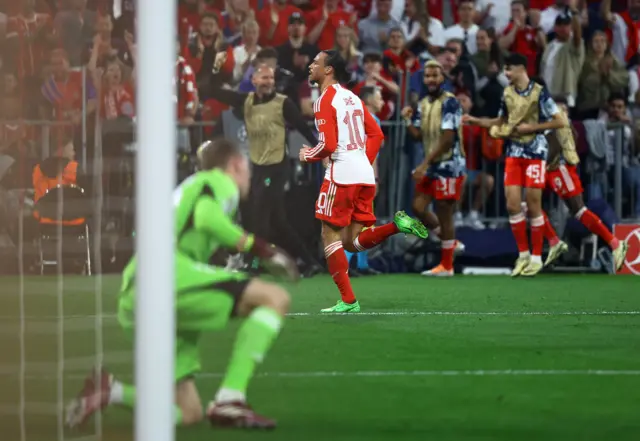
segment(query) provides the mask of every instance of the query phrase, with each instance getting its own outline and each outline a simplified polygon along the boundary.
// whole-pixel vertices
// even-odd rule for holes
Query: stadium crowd
[[[623,179],[626,194],[640,194],[640,165],[633,106],[640,97],[640,0],[227,0],[179,0],[176,51],[176,96],[178,117],[184,134],[182,146],[195,147],[194,137],[209,137],[222,132],[221,115],[229,107],[213,98],[221,76],[212,72],[217,52],[228,53],[221,71],[226,87],[245,92],[253,90],[251,75],[255,66],[266,63],[275,69],[276,90],[289,96],[299,107],[304,116],[313,121],[313,103],[320,92],[307,82],[307,67],[319,50],[336,48],[348,62],[351,70],[350,88],[357,93],[368,85],[380,89],[383,102],[377,115],[383,122],[402,124],[401,108],[414,105],[426,95],[421,68],[428,59],[438,60],[446,75],[445,88],[457,95],[466,112],[478,116],[496,116],[506,79],[502,73],[504,55],[514,51],[529,57],[528,74],[545,84],[552,95],[567,99],[576,132],[579,154],[592,158],[582,172],[597,171],[610,181],[614,163],[614,131],[605,129],[607,121],[624,124]],[[2,86],[0,101],[0,163],[17,161],[23,165],[12,169],[28,170],[41,159],[41,135],[28,121],[56,121],[51,133],[52,155],[63,155],[69,140],[75,140],[76,154],[84,141],[91,156],[93,126],[97,117],[104,121],[136,119],[135,94],[136,78],[135,0],[1,0],[0,31]],[[464,140],[467,153],[468,185],[477,189],[465,220],[457,213],[457,222],[483,229],[480,213],[499,176],[494,165],[501,155],[501,146],[476,127],[464,127]],[[608,187],[600,179],[586,179],[589,197],[602,197]],[[606,139],[605,152],[595,155],[589,140],[602,135]],[[406,151],[417,159],[423,150],[419,144],[411,144]],[[640,203],[636,203],[628,217],[640,217]],[[31,181],[31,173],[22,173],[18,180]]]

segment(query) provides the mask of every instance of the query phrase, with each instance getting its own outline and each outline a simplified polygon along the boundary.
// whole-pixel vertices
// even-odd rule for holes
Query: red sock
[[[394,223],[389,223],[384,225],[371,227],[360,232],[354,241],[354,246],[357,250],[362,251],[372,248],[383,242],[389,237],[400,232]]]
[[[614,251],[619,245],[619,240],[613,236],[613,235],[603,223],[600,218],[586,207],[583,207],[575,216],[589,231],[598,236],[608,244]]]
[[[527,234],[527,226],[525,217],[522,213],[518,213],[518,214],[510,216],[509,220],[511,227],[517,246],[519,253],[529,253],[529,246]]]
[[[545,225],[545,219],[542,215],[531,219],[531,231],[532,253],[532,257],[541,257],[543,245]]]
[[[560,239],[559,239],[555,230],[549,220],[547,215],[543,210],[542,214],[544,218],[544,227],[543,231],[544,237],[548,242],[550,246],[554,246],[559,243]]]
[[[340,292],[343,302],[348,303],[354,303],[356,300],[351,285],[348,273],[349,265],[345,254],[343,250],[342,243],[339,241],[331,244],[325,247],[325,254],[328,266],[328,270],[332,277]]]
[[[441,265],[447,270],[453,270],[453,260],[455,245],[456,240],[446,240],[442,241],[441,248]]]

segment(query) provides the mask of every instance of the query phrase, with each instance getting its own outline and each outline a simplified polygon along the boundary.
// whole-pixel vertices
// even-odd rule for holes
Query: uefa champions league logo
[[[243,123],[239,129],[238,128],[237,135],[238,141],[242,142],[240,143],[245,143],[247,140],[247,132],[246,127]]]

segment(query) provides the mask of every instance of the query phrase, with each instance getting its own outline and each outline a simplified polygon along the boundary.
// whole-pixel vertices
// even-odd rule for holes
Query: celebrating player
[[[360,99],[349,90],[342,87],[339,83],[346,75],[346,63],[335,50],[321,51],[311,64],[309,70],[309,80],[320,85],[321,94],[314,106],[316,127],[319,131],[319,144],[312,148],[305,146],[300,150],[299,157],[302,162],[315,162],[329,156],[329,163],[316,205],[316,217],[322,221],[322,237],[329,271],[341,294],[341,300],[334,306],[321,311],[331,313],[360,312],[360,306],[354,295],[348,273],[348,263],[343,248],[351,252],[358,252],[372,248],[398,232],[414,234],[422,238],[427,237],[427,230],[420,222],[409,217],[403,212],[396,213],[392,223],[365,229],[375,223],[373,208],[376,186],[374,171],[371,165],[376,158],[383,140],[382,131]]]
[[[274,428],[275,422],[257,414],[246,404],[246,389],[258,363],[263,359],[279,333],[289,304],[289,294],[280,286],[207,265],[210,258],[220,246],[260,256],[268,270],[293,279],[298,277],[295,263],[282,251],[236,226],[232,220],[241,197],[246,197],[250,187],[250,172],[248,160],[234,143],[225,140],[203,143],[198,152],[201,171],[184,181],[175,191],[176,217],[175,237],[177,245],[175,255],[177,336],[176,341],[176,425],[186,425],[198,422],[203,419],[203,410],[193,377],[200,369],[198,342],[202,332],[219,330],[226,326],[230,317],[246,317],[240,328],[228,368],[219,390],[207,410],[206,415],[213,425],[250,428]],[[122,383],[103,370],[92,375],[86,380],[84,390],[68,406],[67,425],[77,427],[93,414],[110,405],[135,407],[135,387]],[[135,286],[136,260],[134,256],[124,271],[118,311],[119,322],[125,331],[132,333],[135,325]]]
[[[427,218],[426,209],[435,198],[435,210],[439,222],[442,252],[441,261],[436,267],[422,273],[426,276],[450,276],[454,275],[453,266],[454,249],[456,244],[453,216],[456,204],[460,197],[465,175],[464,149],[462,143],[462,108],[453,94],[441,90],[444,79],[441,65],[433,60],[426,63],[424,69],[424,82],[428,90],[428,96],[419,102],[413,125],[407,125],[410,133],[415,139],[422,139],[425,155],[424,161],[413,170],[413,176],[417,183],[413,206],[415,211]],[[408,107],[402,110],[403,118],[409,120],[414,112]]]
[[[505,190],[511,227],[520,253],[511,276],[535,276],[543,267],[541,256],[543,244],[544,219],[541,206],[542,190],[545,186],[545,161],[547,156],[548,144],[544,135],[544,131],[559,129],[567,126],[567,120],[562,115],[546,89],[539,84],[530,80],[526,70],[528,58],[516,53],[505,58],[505,73],[510,82],[509,86],[505,88],[498,118],[478,118],[464,115],[463,122],[490,129],[490,135],[496,138],[506,138],[507,159],[505,165]],[[530,217],[532,249],[530,254],[526,220],[521,210],[522,194],[523,187]]]
[[[564,201],[572,215],[578,220],[592,233],[598,236],[609,245],[612,251],[616,270],[620,269],[624,263],[628,247],[626,241],[621,241],[616,238],[596,215],[585,206],[582,195],[583,189],[577,170],[579,159],[576,150],[574,137],[571,127],[563,127],[547,135],[549,146],[547,185]],[[544,234],[551,248],[545,262],[545,266],[550,264],[559,258],[561,254],[567,250],[566,244],[559,239],[548,219],[545,215],[545,229]],[[568,107],[565,99],[557,98],[556,102],[564,117],[568,119]]]

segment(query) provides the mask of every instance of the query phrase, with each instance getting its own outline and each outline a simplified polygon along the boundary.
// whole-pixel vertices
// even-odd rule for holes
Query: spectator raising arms
[[[393,29],[399,29],[401,25],[399,21],[395,19],[391,16],[391,0],[376,0],[377,13],[368,18],[359,22],[358,27],[362,51],[365,53],[372,53],[376,52],[381,53],[387,47],[390,31]]]
[[[499,40],[499,45],[501,49],[515,53],[519,53],[527,57],[528,61],[527,68],[527,72],[530,77],[535,77],[538,73],[538,54],[542,52],[546,46],[546,37],[544,32],[536,26],[536,20],[539,21],[540,14],[537,12],[527,11],[525,0],[514,0],[511,5],[511,21],[504,30]]]
[[[98,75],[102,72],[101,68],[97,70],[95,84],[97,84],[100,94],[100,113],[103,118],[107,120],[112,120],[122,117],[131,118],[135,117],[135,93],[133,89],[133,85],[131,81],[125,81],[123,73],[123,66],[114,60],[108,63],[101,80]]]
[[[299,15],[303,12],[299,8],[287,3],[287,0],[269,0],[271,7],[264,7],[257,13],[257,20],[262,30],[260,37],[260,45],[265,46],[275,47],[284,44],[288,39],[288,27],[290,18],[294,13]]]
[[[608,26],[607,32],[610,40],[613,54],[620,60],[625,62],[629,62],[633,56],[637,54],[640,47],[640,27],[639,23],[640,15],[640,0],[628,0],[628,8],[622,12],[616,13],[611,11],[611,0],[602,0],[601,7],[601,14]]]
[[[231,45],[236,45],[239,41],[241,37],[241,26],[244,21],[248,19],[255,19],[255,13],[250,7],[249,0],[225,0],[226,5],[225,10],[221,15],[221,21],[222,33],[226,42]]]
[[[585,59],[585,47],[582,37],[582,30],[580,12],[574,9],[566,15],[559,15],[556,19],[555,29],[556,39],[550,42],[543,54],[541,62],[541,72],[548,89],[552,96],[567,96],[567,103],[570,108],[574,108],[579,76]]]
[[[240,81],[260,50],[261,48],[258,44],[258,40],[260,33],[260,27],[257,21],[249,19],[245,21],[241,27],[241,32],[242,36],[240,44],[233,49],[233,57],[235,65],[233,71],[233,82],[236,83]]]
[[[107,63],[111,61],[111,59],[116,58],[123,62],[127,61],[131,63],[131,58],[126,45],[123,41],[113,39],[112,34],[113,26],[111,16],[104,15],[97,18],[96,23],[96,33],[93,39],[93,44],[90,57],[93,57],[95,52],[97,57],[96,62],[97,67],[105,68]]]
[[[181,51],[186,63],[195,72],[197,84],[203,99],[209,98],[211,87],[211,82],[213,78],[212,70],[215,57],[218,52],[227,51],[226,63],[222,68],[223,77],[224,75],[228,81],[231,77],[235,63],[234,62],[232,48],[225,44],[218,22],[216,14],[212,12],[206,12],[202,14],[200,22],[199,32],[191,36],[188,46]]]
[[[305,41],[306,28],[304,16],[301,13],[295,12],[288,18],[288,40],[282,45],[277,48],[278,60],[281,67],[293,73],[297,81],[306,82],[308,75],[308,66],[311,60],[314,58],[318,51],[314,45],[310,44]]]
[[[340,0],[325,0],[323,7],[316,10],[307,15],[308,26],[310,30],[307,36],[307,41],[317,46],[319,50],[329,50],[335,45],[335,35],[338,28],[347,25],[356,29],[356,15],[346,11],[340,6]]]
[[[623,94],[629,83],[629,75],[624,66],[609,50],[606,35],[603,31],[597,31],[592,35],[591,47],[587,54],[579,79],[577,101],[576,105],[580,119],[596,119],[601,109],[605,108],[609,97],[612,93]]]
[[[424,54],[426,58],[431,58],[436,56],[444,45],[444,27],[441,21],[435,17],[431,17],[426,9],[421,17],[415,3],[421,0],[407,0],[405,7],[405,13],[401,24],[406,40],[407,48],[417,56]]]

